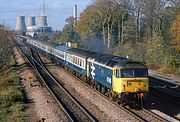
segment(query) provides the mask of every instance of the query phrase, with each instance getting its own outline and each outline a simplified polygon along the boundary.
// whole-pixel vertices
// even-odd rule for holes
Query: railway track
[[[79,78],[78,78],[69,72],[67,73],[70,75],[81,82],[94,91],[99,94],[106,99],[110,101],[115,105],[118,107],[119,107],[126,112],[132,117],[134,121],[147,122],[151,121],[164,122],[169,121],[156,114],[148,110],[143,108],[144,109],[140,110],[131,109],[127,107],[122,106],[115,102],[116,101],[111,100],[106,96],[95,89],[91,86],[89,85],[81,79]],[[63,69],[63,70],[67,72],[67,71]],[[50,66],[49,64],[48,66]]]
[[[128,107],[119,105],[119,104],[112,100],[111,100],[105,95],[101,93],[95,89],[91,86],[84,82],[84,81],[69,73],[72,76],[87,86],[91,89],[95,91],[95,92],[99,94],[106,99],[111,101],[112,103],[118,107],[119,107],[129,114],[129,115],[133,117],[135,121],[146,122],[152,121],[161,122],[166,122],[169,121],[156,114],[152,112],[151,111],[144,108],[141,110],[132,109]]]
[[[169,121],[165,119],[150,111],[145,109],[140,110],[130,109],[126,107],[123,107],[113,101],[112,102],[118,106],[116,107],[121,107],[121,109],[122,109],[128,113],[133,117],[134,117],[135,121]],[[105,97],[109,100],[106,96],[101,94],[102,93],[97,92],[100,94]],[[95,89],[94,90],[93,88],[88,85],[88,87],[92,88],[94,91]],[[81,82],[85,83],[84,82],[84,81],[81,80]],[[54,89],[56,89],[55,86]],[[77,78],[76,76],[75,78]],[[78,80],[80,80],[79,78]]]
[[[151,90],[159,93],[164,95],[161,96],[169,96],[168,97],[168,98],[166,97],[166,98],[174,103],[178,104],[179,106],[180,104],[180,86],[178,85],[176,85],[172,83],[163,81],[163,80],[152,77],[150,77],[150,89],[153,89]]]
[[[176,85],[175,84],[163,81],[163,80],[152,77],[150,77],[150,91],[157,96],[158,96],[169,101],[172,101],[170,102],[178,105],[180,105],[180,86]]]
[[[156,114],[144,108],[140,110],[130,109],[127,107],[123,107],[129,110],[127,111],[131,111],[130,112],[135,114],[140,117],[143,121],[148,122],[165,122],[169,121]]]
[[[25,49],[23,44],[21,43],[22,44],[18,44],[18,46],[21,51],[26,58],[30,63],[34,70],[35,70],[39,77],[43,82],[41,84],[45,85],[54,98],[65,113],[69,119],[69,121],[75,122],[76,121],[82,121],[93,122],[97,121],[95,117],[90,114],[72,95],[64,88],[63,88],[62,84],[59,84],[59,83],[48,71],[43,65],[43,64],[36,53],[30,52],[26,49]]]
[[[173,105],[173,107],[167,110],[170,110],[168,111],[164,110],[166,109],[163,109],[164,113],[168,114],[170,116],[178,121],[180,121],[180,120],[176,115],[176,114],[173,115],[173,114],[169,112],[170,111],[176,111],[175,113],[177,112],[178,111],[173,109],[173,108],[178,109],[180,105],[180,86],[173,84],[174,83],[164,81],[164,80],[152,77],[150,77],[150,94],[158,98],[157,102],[158,101],[160,100],[160,102],[163,101],[163,103],[169,105]],[[161,106],[163,106],[162,104]]]

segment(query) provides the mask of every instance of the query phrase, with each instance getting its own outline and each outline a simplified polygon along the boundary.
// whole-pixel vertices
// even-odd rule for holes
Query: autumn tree
[[[179,37],[179,12],[177,16],[177,11],[179,11],[179,0],[94,0],[93,4],[88,5],[86,9],[82,12],[76,26],[75,30],[79,35],[79,42],[84,48],[92,50],[97,51],[96,49],[103,48],[107,49],[107,53],[114,53],[123,56],[128,56],[133,59],[137,60],[142,61],[152,68],[165,68],[169,66],[169,64],[177,64],[173,62],[179,62]],[[61,37],[67,40],[65,37],[71,38],[73,34],[73,24],[69,24],[64,27]],[[101,52],[105,52],[104,50]]]
[[[92,50],[97,51],[103,51],[104,49],[104,47],[102,37],[102,25],[103,18],[101,16],[99,12],[99,8],[94,4],[90,5],[80,14],[80,19],[77,24],[77,30],[80,35],[81,39],[81,43],[82,47]]]
[[[150,40],[148,42],[146,48],[147,51],[145,52],[147,53],[146,56],[146,61],[149,67],[152,68],[157,69],[161,67],[162,67],[165,62],[164,63],[165,56],[164,52],[165,50],[164,46],[163,39],[161,36],[156,33],[154,33],[154,34]]]
[[[173,41],[172,40],[173,47],[174,47],[176,52],[179,53],[180,53],[180,10],[179,13],[177,15],[176,19],[174,20],[170,29],[172,35]]]

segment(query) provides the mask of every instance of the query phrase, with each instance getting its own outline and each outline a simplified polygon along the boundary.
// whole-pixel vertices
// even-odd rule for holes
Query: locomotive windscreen
[[[148,77],[148,74],[146,69],[122,69],[121,72],[121,76],[122,78],[126,78],[139,77]]]

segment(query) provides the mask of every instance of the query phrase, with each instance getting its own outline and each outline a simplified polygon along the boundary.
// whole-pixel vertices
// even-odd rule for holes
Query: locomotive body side
[[[113,84],[112,80],[113,76],[112,78],[113,74],[113,69],[109,67],[106,67],[100,64],[89,61],[88,62],[88,69],[87,73],[88,71],[88,76],[86,77],[90,77],[89,78],[98,82],[106,87],[110,89],[112,89],[112,82]]]

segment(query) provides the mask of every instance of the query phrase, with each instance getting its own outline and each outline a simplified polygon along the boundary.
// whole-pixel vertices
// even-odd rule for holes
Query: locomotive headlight
[[[138,82],[138,85],[141,86],[143,84],[140,82]]]
[[[128,82],[127,85],[130,86],[133,84],[130,82]]]

